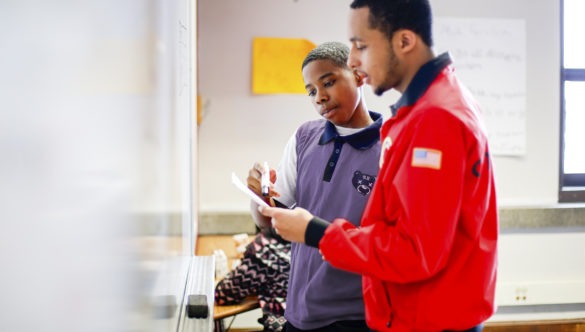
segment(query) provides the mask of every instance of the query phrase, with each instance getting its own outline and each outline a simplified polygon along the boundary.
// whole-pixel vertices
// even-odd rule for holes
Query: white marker
[[[261,179],[261,190],[262,196],[268,197],[267,196],[269,195],[270,187],[270,170],[267,162],[265,161],[263,165],[264,171],[262,172]]]

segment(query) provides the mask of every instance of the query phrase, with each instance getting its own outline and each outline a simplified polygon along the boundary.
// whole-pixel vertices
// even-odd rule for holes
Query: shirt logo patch
[[[381,147],[381,150],[379,162],[379,166],[381,169],[384,162],[384,160],[386,153],[386,151],[389,150],[392,145],[392,141],[389,135],[384,140]]]
[[[359,171],[355,171],[353,175],[352,182],[353,186],[361,195],[366,196],[370,193],[372,189],[376,179],[376,177],[371,175],[365,174]]]
[[[441,169],[442,152],[438,150],[417,147],[413,149],[412,161],[411,165],[414,167],[422,167],[436,169]]]

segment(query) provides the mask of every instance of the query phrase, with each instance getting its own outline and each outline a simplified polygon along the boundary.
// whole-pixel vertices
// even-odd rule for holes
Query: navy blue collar
[[[412,105],[417,102],[419,98],[423,95],[434,80],[443,69],[452,63],[449,53],[445,52],[425,64],[419,69],[401,97],[396,103],[390,107],[394,117],[399,108]]]
[[[321,145],[327,144],[333,140],[340,140],[349,144],[354,148],[360,150],[368,149],[378,141],[380,136],[380,130],[383,120],[382,115],[375,112],[369,111],[370,116],[375,122],[362,130],[353,134],[345,136],[340,136],[337,131],[334,124],[329,121],[326,122],[324,131],[318,143]]]

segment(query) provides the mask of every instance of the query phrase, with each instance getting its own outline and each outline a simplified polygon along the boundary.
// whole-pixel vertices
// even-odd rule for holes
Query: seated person
[[[215,302],[219,305],[230,305],[237,304],[248,296],[257,295],[263,316],[257,321],[264,326],[263,331],[272,332],[281,332],[286,321],[284,317],[285,301],[287,293],[290,264],[290,243],[280,237],[269,228],[257,234],[254,240],[248,244],[239,265],[225,276],[217,285],[215,289]]]

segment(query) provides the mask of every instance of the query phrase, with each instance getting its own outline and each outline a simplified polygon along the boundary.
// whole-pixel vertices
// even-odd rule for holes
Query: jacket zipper
[[[392,308],[390,296],[388,290],[384,284],[384,293],[386,297],[390,310],[389,314],[388,321],[386,324],[386,325],[389,329],[392,325],[393,319],[393,310]]]

